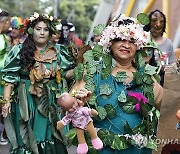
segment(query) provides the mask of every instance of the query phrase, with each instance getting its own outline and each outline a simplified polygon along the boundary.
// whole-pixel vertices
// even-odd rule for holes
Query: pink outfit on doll
[[[72,121],[73,126],[79,128],[84,129],[82,130],[86,130],[86,127],[89,122],[92,121],[91,116],[92,116],[91,111],[91,109],[87,107],[80,106],[80,107],[78,106],[74,112],[68,112],[67,110],[66,114],[67,115],[63,117],[61,121],[64,126],[68,124]]]

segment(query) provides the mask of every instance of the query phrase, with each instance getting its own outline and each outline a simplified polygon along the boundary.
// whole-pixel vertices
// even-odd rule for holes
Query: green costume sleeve
[[[4,64],[4,67],[1,72],[3,73],[2,79],[6,82],[10,83],[14,83],[15,84],[19,82],[20,80],[19,72],[21,68],[19,62],[20,64],[20,58],[19,53],[22,46],[23,45],[16,45],[18,46],[14,46],[9,53],[7,58]]]
[[[73,64],[72,57],[68,50],[64,47],[64,45],[57,44],[56,43],[55,48],[57,48],[59,52],[58,56],[59,64],[60,62],[60,67],[63,71],[63,76],[65,76],[68,70],[72,69],[73,68]]]

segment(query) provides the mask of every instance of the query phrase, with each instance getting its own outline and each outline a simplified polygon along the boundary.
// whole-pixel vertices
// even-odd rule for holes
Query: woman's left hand
[[[88,100],[89,102],[89,100],[91,96],[92,92],[87,90],[88,89],[83,88],[83,89],[77,91],[76,95],[75,96],[77,100],[77,102],[80,106],[84,106],[85,105]]]
[[[7,117],[8,113],[12,112],[11,111],[11,103],[9,102],[5,104],[4,104],[2,108],[2,113],[3,117]]]

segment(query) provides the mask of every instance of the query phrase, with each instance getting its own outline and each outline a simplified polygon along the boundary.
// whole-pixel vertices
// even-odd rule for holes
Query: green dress
[[[16,154],[25,154],[29,153],[38,154],[55,154],[60,152],[63,154],[68,152],[65,147],[65,143],[60,132],[56,130],[56,123],[60,118],[59,113],[60,111],[56,103],[57,102],[57,98],[62,92],[67,90],[66,82],[64,78],[66,71],[70,69],[72,63],[68,60],[69,58],[68,52],[65,50],[64,46],[58,44],[52,45],[49,43],[45,49],[40,51],[35,51],[35,58],[36,62],[33,68],[29,71],[23,70],[19,64],[20,62],[20,50],[22,47],[22,45],[18,45],[13,47],[8,56],[6,60],[5,65],[2,71],[3,74],[2,79],[6,82],[14,84],[14,92],[11,112],[5,119],[5,127],[7,134],[9,140],[11,144],[11,153]]]

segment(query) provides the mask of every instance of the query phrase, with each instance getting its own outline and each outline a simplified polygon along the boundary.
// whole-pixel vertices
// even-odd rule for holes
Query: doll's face
[[[73,97],[68,93],[63,93],[58,99],[58,105],[65,111],[72,112],[76,110],[74,109],[76,109],[78,105],[76,99]]]

